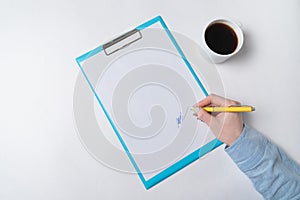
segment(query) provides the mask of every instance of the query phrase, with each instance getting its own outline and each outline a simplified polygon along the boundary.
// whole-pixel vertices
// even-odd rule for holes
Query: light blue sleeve
[[[300,167],[296,162],[292,160],[279,148],[260,133],[246,125],[245,126],[241,135],[231,147],[226,147],[225,150],[227,153],[237,165],[243,173],[244,173],[249,177],[257,191],[266,199],[290,199],[288,200],[296,199],[300,199]]]

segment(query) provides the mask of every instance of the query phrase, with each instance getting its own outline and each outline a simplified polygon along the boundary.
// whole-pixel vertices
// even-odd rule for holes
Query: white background
[[[260,195],[255,191],[247,177],[240,172],[221,147],[209,156],[193,164],[147,192],[137,176],[114,171],[100,164],[89,155],[82,145],[77,135],[73,119],[72,102],[74,85],[79,69],[75,62],[75,58],[124,31],[128,30],[157,15],[161,15],[172,30],[180,32],[199,42],[204,25],[214,18],[225,17],[240,22],[245,33],[245,46],[239,54],[218,67],[228,97],[238,100],[245,104],[254,104],[257,110],[245,117],[245,122],[254,127],[270,138],[299,163],[300,159],[299,152],[300,131],[299,120],[300,108],[299,104],[300,94],[299,86],[300,40],[300,2],[296,0],[284,1],[243,1],[231,0],[225,1],[217,0],[205,1],[193,0],[177,1],[146,0],[124,1],[108,0],[28,1],[0,0],[0,89],[1,93],[0,104],[0,200],[25,199],[35,200],[40,199],[52,200],[65,199],[79,200],[84,199],[215,199],[261,199]]]

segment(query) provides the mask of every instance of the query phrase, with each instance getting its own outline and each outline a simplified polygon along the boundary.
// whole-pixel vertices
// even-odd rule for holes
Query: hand
[[[224,106],[240,105],[240,103],[235,101],[218,96],[214,94],[210,94],[210,95],[195,105],[199,108],[199,112],[196,114],[197,118],[207,124],[218,139],[228,145],[232,145],[240,135],[243,129],[243,121],[241,113],[231,113],[227,112],[217,113],[209,113],[205,111],[202,107],[209,106]]]

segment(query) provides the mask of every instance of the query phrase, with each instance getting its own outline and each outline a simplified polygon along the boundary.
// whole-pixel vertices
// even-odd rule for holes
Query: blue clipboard
[[[209,152],[223,144],[217,139],[206,141],[202,139],[195,139],[205,128],[194,120],[190,119],[186,107],[199,98],[198,94],[203,97],[208,95],[207,91],[170,31],[161,17],[157,16],[126,33],[76,58],[77,63],[86,79],[113,131],[116,135],[146,189],[152,187]],[[145,107],[140,103],[135,99],[143,99],[156,106],[160,100],[165,104],[169,105],[173,102],[168,100],[168,95],[178,99],[180,105],[177,112],[176,119],[167,121],[163,116],[173,111],[152,106],[147,116],[153,117],[151,122],[157,121],[156,125],[144,123],[141,127],[128,121],[128,119],[132,119],[124,108],[133,104],[135,110],[132,115]],[[141,84],[146,92],[141,92],[140,87],[136,87],[135,92],[130,92],[135,84]],[[172,79],[183,79],[188,80],[189,84],[179,84]],[[157,144],[164,140],[169,141],[169,136],[175,144]],[[189,95],[185,95],[186,87],[192,87],[190,94],[192,98],[188,98]],[[152,91],[157,90],[162,92],[162,88],[168,90],[167,94]],[[175,137],[168,132],[174,132],[176,129],[179,135]],[[157,126],[168,127],[165,132],[160,127],[159,131]],[[154,151],[150,148],[159,148],[163,146],[162,150]],[[145,151],[147,144],[151,144],[148,148],[149,152]],[[189,141],[184,144],[185,139],[190,137]],[[124,97],[134,99],[127,101]],[[166,94],[166,98],[158,98]],[[117,80],[118,75],[122,81]],[[161,84],[155,83],[162,80]],[[142,113],[136,113],[137,117]],[[122,103],[120,99],[125,99]],[[175,115],[171,113],[171,118]]]

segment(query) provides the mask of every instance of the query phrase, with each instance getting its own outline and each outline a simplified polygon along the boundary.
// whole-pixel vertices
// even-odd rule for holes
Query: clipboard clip
[[[134,29],[118,37],[103,45],[103,49],[106,55],[108,56],[122,49],[127,47],[133,43],[141,39],[142,37],[142,36],[141,32],[137,29]]]

